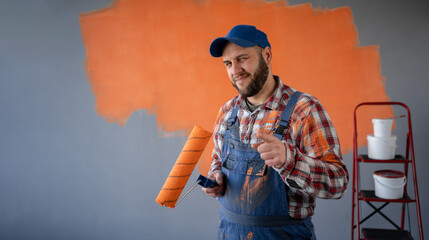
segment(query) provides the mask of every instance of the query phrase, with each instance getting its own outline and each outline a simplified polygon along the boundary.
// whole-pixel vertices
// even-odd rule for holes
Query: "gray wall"
[[[158,206],[154,201],[186,139],[182,137],[160,138],[154,116],[143,111],[134,113],[125,127],[107,123],[95,113],[94,98],[84,72],[85,51],[82,42],[78,17],[80,13],[109,5],[109,0],[41,1],[1,0],[0,8],[0,162],[0,239],[215,239],[219,206],[216,201],[203,195],[201,191],[194,191],[174,210]],[[393,101],[402,101],[411,107],[423,219],[427,223],[429,215],[429,189],[425,183],[429,181],[429,162],[425,151],[429,141],[429,128],[426,122],[429,117],[427,91],[429,87],[427,68],[429,61],[429,4],[425,1],[387,0],[369,1],[291,1],[289,3],[311,2],[316,6],[333,8],[343,6],[351,6],[361,45],[380,45],[382,75],[386,77],[386,91]],[[350,239],[351,189],[342,200],[319,200],[314,221],[319,239]],[[410,205],[413,233],[417,234],[414,205]],[[351,172],[353,157],[349,154],[343,157]],[[369,184],[372,176],[369,172],[363,176],[363,184]],[[381,219],[375,219],[371,224],[385,226]],[[427,236],[429,227],[425,227]]]

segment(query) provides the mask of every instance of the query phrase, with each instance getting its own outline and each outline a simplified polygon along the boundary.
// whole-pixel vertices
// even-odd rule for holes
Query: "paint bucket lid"
[[[402,172],[394,170],[379,170],[374,172],[374,175],[377,175],[381,177],[388,178],[401,178],[405,177],[405,174]]]

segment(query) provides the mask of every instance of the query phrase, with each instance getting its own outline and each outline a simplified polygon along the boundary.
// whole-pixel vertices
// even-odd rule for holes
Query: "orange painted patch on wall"
[[[134,111],[145,109],[156,116],[158,127],[164,131],[171,132],[184,129],[189,133],[196,121],[207,129],[212,129],[219,107],[236,94],[236,90],[231,86],[221,60],[210,57],[208,48],[213,39],[225,35],[235,24],[252,24],[267,33],[273,52],[273,73],[280,76],[284,83],[299,90],[316,96],[328,111],[337,129],[344,154],[352,149],[353,119],[353,108],[363,101],[388,101],[381,70],[378,46],[359,46],[358,37],[351,10],[347,7],[332,9],[312,8],[311,4],[288,6],[286,1],[207,0],[203,1],[161,0],[154,1],[122,0],[113,2],[111,6],[94,12],[80,14],[80,24],[87,57],[85,65],[88,80],[95,97],[95,107],[99,115],[108,121],[123,125]],[[366,144],[365,136],[373,130],[369,121],[364,123],[359,140],[359,146]],[[383,110],[366,113],[362,116],[388,117],[393,115],[391,107]],[[200,173],[206,174],[210,163],[210,157],[208,152],[199,166]]]

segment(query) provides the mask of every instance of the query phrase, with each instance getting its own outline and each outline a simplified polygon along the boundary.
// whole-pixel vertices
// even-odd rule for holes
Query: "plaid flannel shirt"
[[[341,198],[345,192],[349,177],[347,169],[343,162],[339,142],[336,131],[326,111],[316,98],[307,94],[302,94],[298,101],[290,118],[290,124],[282,139],[286,149],[286,164],[280,169],[274,168],[281,176],[288,188],[289,216],[300,219],[314,215],[315,198]],[[213,136],[214,146],[210,171],[221,171],[221,152],[227,121],[234,106],[238,104],[239,108],[238,115],[240,139],[243,143],[252,144],[259,142],[255,134],[260,131],[273,132],[284,108],[295,90],[283,84],[279,78],[274,76],[278,83],[273,95],[253,112],[249,111],[244,99],[240,95],[233,98],[221,107],[215,124]]]

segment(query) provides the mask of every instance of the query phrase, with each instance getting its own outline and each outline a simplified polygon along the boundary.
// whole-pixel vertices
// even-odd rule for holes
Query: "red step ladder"
[[[414,239],[411,235],[410,231],[404,229],[405,217],[405,210],[409,203],[415,203],[418,223],[420,240],[424,240],[419,198],[416,170],[415,161],[411,120],[410,110],[406,105],[400,102],[365,102],[356,106],[354,113],[354,137],[353,160],[353,175],[352,210],[351,239],[354,240],[356,230],[357,234],[357,239],[362,240],[370,239],[375,240]],[[407,111],[408,127],[408,132],[406,136],[406,152],[405,156],[395,154],[395,158],[391,160],[381,160],[371,159],[366,155],[358,154],[357,111],[361,106],[376,106],[374,105],[397,106],[402,107]],[[376,164],[391,163],[403,164],[407,182],[404,188],[404,194],[403,198],[397,199],[388,199],[378,198],[373,190],[361,190],[359,179],[359,163],[372,163]],[[395,229],[361,228],[361,225],[367,220],[377,214],[380,215],[394,226]],[[385,207],[391,203],[401,203],[402,207],[401,222],[399,226],[381,211]],[[375,211],[361,219],[360,212],[360,202],[366,202]],[[408,169],[410,163],[412,170],[412,179],[414,190],[414,197],[410,197],[407,192],[407,187],[409,182]],[[376,204],[383,204],[377,208]]]

